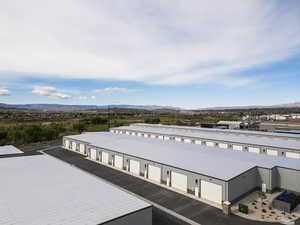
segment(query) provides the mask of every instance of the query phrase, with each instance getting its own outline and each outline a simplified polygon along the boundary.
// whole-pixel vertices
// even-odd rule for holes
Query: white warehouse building
[[[16,157],[7,155],[22,152],[10,146],[4,146],[0,148],[0,155],[6,155],[0,159],[0,178],[1,182],[0,189],[0,224],[27,225],[90,225],[97,225],[101,224],[110,225],[139,225],[143,224],[148,225],[152,225],[152,207],[147,203],[129,194],[124,192],[92,175],[66,163],[47,155],[21,156]]]
[[[225,149],[229,149],[254,153],[300,159],[300,136],[295,135],[279,134],[263,132],[239,131],[226,131],[218,129],[202,128],[186,127],[143,124],[136,124],[132,125],[114,128],[111,128],[110,132],[146,137],[163,139],[164,140],[172,140],[180,142],[190,143],[200,145],[205,145],[211,147],[216,147]]]
[[[236,151],[228,151],[219,148],[200,145],[194,145],[171,141],[165,141],[158,138],[142,138],[137,136],[109,133],[111,132],[93,132],[91,133],[84,133],[79,135],[65,136],[63,140],[63,147],[69,150],[76,151],[99,163],[133,175],[174,190],[208,202],[218,207],[225,201],[235,202],[249,193],[257,189],[263,188],[270,192],[279,189],[283,189],[296,192],[300,192],[300,160],[274,156],[253,154],[248,152]]]

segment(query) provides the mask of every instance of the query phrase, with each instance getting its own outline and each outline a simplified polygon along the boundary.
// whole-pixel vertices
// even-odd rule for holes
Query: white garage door
[[[164,137],[160,135],[158,138],[160,139],[164,139]]]
[[[126,131],[126,134],[129,135],[131,133],[128,131]]]
[[[91,159],[96,160],[97,156],[96,158],[97,154],[96,149],[92,149],[90,150],[91,154]]]
[[[142,136],[142,134],[141,133],[137,133],[137,136]]]
[[[123,169],[123,157],[116,155],[115,156],[115,167],[120,168],[118,169]]]
[[[164,139],[166,140],[170,140],[170,137],[169,136],[165,136]]]
[[[228,148],[228,144],[223,143],[219,143],[219,147],[222,148],[227,149]]]
[[[85,152],[85,145],[84,144],[80,144],[80,152],[84,154]]]
[[[243,149],[243,147],[239,145],[234,145],[232,146],[233,150],[237,150],[242,151]]]
[[[291,158],[293,158],[300,159],[300,153],[286,152],[286,157]]]
[[[191,143],[191,139],[184,139],[184,142],[187,143]]]
[[[200,140],[195,140],[195,144],[197,144],[201,145],[202,143],[202,141]]]
[[[215,202],[220,204],[222,200],[222,186],[209,182],[202,180],[201,181],[201,198],[206,199],[210,201]]]
[[[248,151],[250,152],[259,154],[260,153],[260,149],[258,148],[252,147],[248,147]]]
[[[206,145],[210,147],[214,147],[215,146],[214,142],[210,142],[208,141],[207,140]]]
[[[175,141],[181,142],[181,138],[177,137],[175,137]]]
[[[76,146],[77,146],[76,142],[72,142],[72,148],[75,152],[76,150]]]
[[[156,136],[152,134],[150,137],[152,138],[156,138]]]
[[[149,165],[148,170],[148,177],[149,179],[160,183],[161,179],[161,169],[158,167],[151,165]]]
[[[140,173],[140,164],[139,162],[134,160],[130,160],[130,172],[135,173],[133,174],[139,175]]]
[[[269,155],[278,156],[278,151],[277,150],[267,149],[267,154]]]
[[[187,192],[187,176],[182,174],[178,173],[172,171],[171,174],[171,186],[182,191]]]
[[[65,140],[65,146],[68,150],[69,148],[69,144],[70,144],[69,140]]]
[[[102,163],[108,164],[109,160],[109,154],[107,152],[103,152],[101,153],[102,159]]]

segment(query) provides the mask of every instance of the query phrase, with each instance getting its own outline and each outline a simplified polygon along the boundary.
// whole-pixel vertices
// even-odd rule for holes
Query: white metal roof
[[[24,153],[15,147],[11,145],[6,145],[4,146],[0,146],[0,155],[14,154],[19,153]]]
[[[200,138],[221,141],[228,142],[232,142],[251,145],[256,145],[273,147],[287,149],[300,150],[300,140],[288,140],[280,138],[263,136],[248,136],[241,134],[240,135],[231,133],[208,132],[204,130],[188,130],[172,128],[167,128],[147,126],[125,126],[117,128],[112,128],[115,129],[145,132],[156,133],[164,135],[175,136],[183,136],[193,138]]]
[[[19,225],[96,225],[104,222],[149,206],[148,204],[126,193],[83,171],[63,162],[49,156],[43,155],[31,156],[0,159],[0,178],[1,182],[0,189],[0,224]]]
[[[174,129],[189,130],[198,131],[217,132],[224,133],[241,134],[257,136],[257,135],[275,137],[289,138],[300,139],[300,135],[298,134],[292,134],[273,132],[256,131],[248,130],[238,130],[228,129],[208,128],[198,127],[186,126],[168,125],[156,124],[136,123],[135,124],[131,124],[130,126],[149,127],[165,128],[167,129],[171,128]]]
[[[87,142],[94,146],[112,150],[126,154],[146,159],[175,167],[224,180],[228,180],[256,166],[270,168],[277,166],[300,170],[300,162],[298,159],[294,159],[265,155],[259,155],[255,153],[244,152],[208,147],[200,145],[195,145],[149,138],[144,138],[122,134],[115,134],[107,132],[95,132],[91,133],[85,133],[80,135],[66,136],[70,138]]]

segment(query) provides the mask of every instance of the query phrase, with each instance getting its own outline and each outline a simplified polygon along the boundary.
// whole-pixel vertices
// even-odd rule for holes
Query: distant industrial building
[[[239,121],[219,121],[218,123],[217,121],[217,126],[219,127],[223,127],[229,129],[239,129],[243,126],[243,122]]]
[[[96,225],[100,224],[111,225],[152,225],[152,210],[151,205],[130,195],[103,181],[77,168],[51,157],[52,156],[42,155],[12,157],[8,156],[20,152],[10,146],[5,146],[0,148],[0,154],[6,153],[6,158],[0,158],[0,178],[1,182],[0,189],[0,224],[27,225]]]
[[[229,151],[215,147],[209,147],[202,145],[188,144],[181,142],[161,140],[164,137],[152,138],[142,138],[142,131],[134,136],[120,133],[100,132],[84,133],[80,135],[65,136],[63,139],[63,148],[86,155],[90,159],[94,161],[132,175],[185,194],[200,200],[205,201],[215,206],[220,207],[225,201],[235,202],[249,193],[257,189],[260,189],[271,192],[277,189],[283,189],[296,192],[300,192],[300,163],[298,159],[290,159],[288,158],[254,154],[250,152],[236,151]],[[118,131],[118,129],[112,129],[112,131]],[[156,133],[153,137],[157,137]]]
[[[164,140],[188,143],[198,145],[204,145],[210,147],[214,147],[254,153],[258,154],[300,159],[300,135],[285,134],[266,132],[257,132],[251,131],[231,130],[215,129],[192,127],[168,126],[164,125],[142,124],[133,124],[135,125],[112,128],[111,132],[150,138],[156,138]]]

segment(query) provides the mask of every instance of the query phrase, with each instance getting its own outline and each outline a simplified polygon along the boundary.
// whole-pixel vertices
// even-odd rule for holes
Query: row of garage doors
[[[300,158],[300,153],[286,152],[286,157],[291,158]],[[278,156],[278,151],[274,149],[267,149],[266,152],[267,155]],[[260,154],[260,148],[256,147],[248,147],[248,152],[250,152]],[[175,141],[179,141],[180,143],[183,139],[183,142],[188,143],[192,143],[192,139],[184,139],[180,137],[175,137]],[[233,144],[232,147],[233,150],[243,151],[243,146],[241,145],[239,145]],[[225,143],[218,143],[218,147],[220,148],[227,149],[229,148],[229,145]],[[163,136],[153,135],[148,134],[150,135],[146,135],[154,138],[157,137],[161,139],[171,139],[167,136]],[[206,141],[205,144],[207,146],[212,147],[216,147],[216,146],[215,142],[210,141]],[[202,141],[196,140],[195,140],[194,144],[202,144]],[[137,132],[138,136],[142,136],[142,133],[138,133]],[[130,132],[126,130],[126,134],[130,134]]]
[[[222,186],[204,180],[200,180],[200,194],[201,198],[218,203],[221,203],[222,199]],[[187,192],[188,186],[188,179],[187,175],[172,171],[171,170],[170,181],[170,186],[178,190],[183,192]],[[161,183],[162,175],[161,168],[153,165],[148,165],[148,179],[157,183]],[[140,175],[140,162],[135,160],[130,159],[129,162],[129,166],[128,171],[136,175]],[[123,157],[115,154],[113,164],[116,168],[123,169]],[[109,154],[106,152],[101,152],[101,162],[108,165],[109,159]],[[96,150],[91,148],[91,158],[95,160],[97,159]]]

